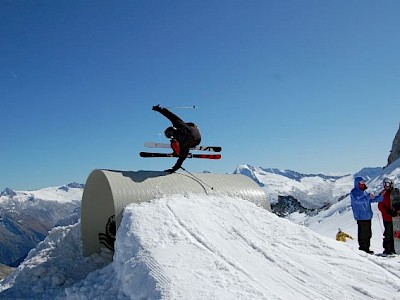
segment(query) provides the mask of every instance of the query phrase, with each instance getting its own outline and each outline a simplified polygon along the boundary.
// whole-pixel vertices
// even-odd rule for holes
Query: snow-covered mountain
[[[57,224],[65,225],[74,224],[78,221],[80,213],[80,205],[84,186],[74,183],[59,187],[53,187],[42,189],[35,191],[14,191],[8,188],[1,192],[0,201],[0,263],[11,266],[17,266],[24,259],[28,252],[47,236],[49,231]]]

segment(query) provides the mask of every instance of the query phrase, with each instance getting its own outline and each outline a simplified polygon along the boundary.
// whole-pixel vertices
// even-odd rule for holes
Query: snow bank
[[[36,248],[30,251],[24,262],[9,276],[4,279],[0,284],[0,298],[28,298],[53,299],[58,295],[63,293],[65,288],[74,284],[85,278],[93,272],[105,265],[109,264],[112,259],[111,253],[107,252],[100,255],[96,254],[88,258],[83,257],[82,252],[82,247],[80,235],[80,223],[63,227],[55,227],[49,234],[44,241],[40,242]]]
[[[177,195],[154,200],[149,203],[132,204],[126,207],[121,225],[117,233],[116,248],[113,262],[109,263],[106,252],[83,259],[78,224],[53,230],[47,239],[31,252],[26,261],[9,277],[0,284],[0,297],[20,297],[58,299],[274,299],[398,299],[400,295],[400,271],[398,267],[398,258],[384,258],[368,255],[347,244],[324,237],[304,227],[283,219],[247,201],[225,197],[191,195],[186,197]]]

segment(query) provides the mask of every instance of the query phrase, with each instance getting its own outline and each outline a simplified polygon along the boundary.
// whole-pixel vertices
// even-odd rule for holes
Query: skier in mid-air
[[[170,120],[173,126],[167,128],[164,132],[165,136],[170,139],[171,149],[172,147],[173,152],[178,158],[176,164],[170,169],[164,171],[168,173],[173,173],[179,169],[184,161],[187,157],[190,151],[190,149],[200,144],[201,140],[201,136],[200,132],[198,128],[194,123],[190,122],[187,123],[171,112],[168,109],[160,107],[159,105],[152,106],[152,110],[156,111],[160,113]]]

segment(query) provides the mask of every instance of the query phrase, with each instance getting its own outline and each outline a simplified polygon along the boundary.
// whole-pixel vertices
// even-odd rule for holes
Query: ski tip
[[[192,157],[195,158],[214,159],[221,159],[221,154],[192,154]]]

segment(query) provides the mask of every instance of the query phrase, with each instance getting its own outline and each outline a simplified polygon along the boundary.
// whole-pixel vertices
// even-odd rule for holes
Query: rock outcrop
[[[388,165],[397,160],[400,156],[400,125],[399,128],[397,132],[393,141],[392,146],[390,153],[388,157]]]

